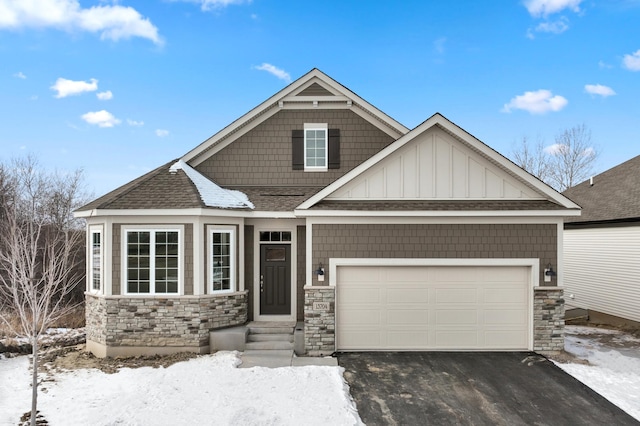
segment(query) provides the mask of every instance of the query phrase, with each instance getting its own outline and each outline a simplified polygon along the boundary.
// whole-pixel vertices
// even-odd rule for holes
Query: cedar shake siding
[[[315,224],[313,228],[313,265],[329,265],[329,258],[529,258],[540,258],[540,285],[550,285],[543,282],[543,270],[546,264],[550,263],[557,269],[557,224],[417,224],[405,225],[351,224]],[[325,284],[328,280],[329,269],[325,268]],[[314,285],[320,285],[314,275]]]
[[[196,167],[198,171],[209,177],[221,186],[296,186],[321,187],[327,185],[372,156],[395,140],[350,110],[282,110]],[[305,123],[327,123],[330,129],[338,129],[340,136],[340,167],[322,172],[306,172],[302,170],[292,170],[292,130],[302,130]]]

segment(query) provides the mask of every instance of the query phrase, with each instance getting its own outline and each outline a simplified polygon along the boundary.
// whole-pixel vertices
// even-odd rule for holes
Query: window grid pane
[[[326,129],[309,129],[305,131],[305,145],[306,167],[326,167]]]
[[[212,237],[212,291],[219,291],[232,290],[232,280],[233,256],[232,235],[232,231],[214,231]],[[266,239],[266,235],[261,234],[261,239],[263,235]]]
[[[91,246],[92,254],[92,290],[100,290],[101,286],[101,233],[95,231],[92,235],[92,242]]]
[[[127,265],[126,287],[128,293],[178,293],[179,261],[179,231],[127,231],[126,241]],[[152,280],[152,270],[154,279]]]

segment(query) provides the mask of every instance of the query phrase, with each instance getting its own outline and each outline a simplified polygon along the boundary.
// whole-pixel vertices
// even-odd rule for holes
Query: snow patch
[[[205,177],[182,160],[179,160],[169,168],[170,173],[175,173],[179,170],[183,170],[196,187],[202,200],[207,207],[228,208],[246,208],[253,209],[254,205],[249,200],[247,195],[239,191],[224,189],[220,187],[209,179]]]

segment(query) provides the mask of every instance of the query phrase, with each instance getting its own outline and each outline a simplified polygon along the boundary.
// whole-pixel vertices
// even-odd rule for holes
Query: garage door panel
[[[411,349],[423,347],[429,344],[428,332],[424,331],[396,331],[388,334],[387,347],[389,349]]]
[[[429,303],[429,290],[426,288],[415,288],[404,286],[397,286],[390,285],[387,289],[386,299],[389,304],[398,303],[404,304]]]
[[[476,303],[477,299],[477,288],[471,287],[465,285],[463,288],[459,286],[455,288],[435,288],[436,296],[436,303],[440,304],[443,303]]]
[[[435,333],[435,348],[441,349],[456,348],[468,348],[473,349],[479,347],[478,340],[478,333],[474,330],[443,330]]]
[[[526,302],[527,296],[526,290],[523,288],[514,288],[512,286],[494,287],[493,286],[484,289],[483,294],[484,295],[483,299],[485,303],[515,303],[520,304]]]
[[[522,335],[521,331],[488,331],[484,333],[484,344],[495,349],[511,349],[512,342],[519,343],[523,348],[527,346],[526,338]]]
[[[428,311],[425,309],[416,309],[394,310],[387,310],[387,323],[390,325],[403,325],[407,327],[412,327],[416,325],[424,325],[429,323],[428,316]]]
[[[375,309],[353,309],[348,312],[344,312],[340,314],[341,321],[352,326],[362,326],[373,325],[378,326],[383,324],[382,320],[381,320],[383,313],[381,313],[379,309]]]
[[[384,289],[367,286],[368,287],[356,287],[341,289],[341,295],[344,300],[348,300],[355,304],[380,304],[383,290]]]
[[[503,309],[499,310],[485,310],[484,315],[484,323],[488,325],[519,325],[523,326],[526,325],[526,314],[522,310],[516,309],[508,310]]]
[[[478,314],[476,310],[458,309],[459,310],[450,309],[446,310],[436,310],[436,325],[474,325],[478,324]]]
[[[530,267],[472,266],[457,267],[425,266],[337,266],[336,303],[336,334],[337,350],[527,350],[530,339],[531,286],[530,279]]]

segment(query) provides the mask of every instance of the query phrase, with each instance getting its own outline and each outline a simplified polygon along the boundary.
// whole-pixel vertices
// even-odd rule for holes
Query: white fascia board
[[[345,210],[341,211],[309,210],[296,209],[294,212],[297,217],[466,217],[470,218],[475,217],[553,217],[580,216],[580,210],[528,210],[516,211],[512,210],[484,211],[382,211],[367,211]]]
[[[323,85],[331,87],[336,93],[359,104],[382,122],[387,122],[390,128],[395,128],[402,133],[407,133],[409,129],[364,100],[316,68],[309,72],[281,90],[215,134],[181,157],[182,161],[189,162],[195,166],[204,160],[196,158],[207,151],[219,141],[231,136],[225,146],[242,134],[239,130],[245,133],[274,114],[279,111],[278,103],[289,96],[294,96],[316,81],[321,81]],[[243,129],[246,125],[247,129]]]
[[[329,258],[329,286],[335,287],[337,283],[337,267],[340,266],[518,266],[531,267],[534,274],[539,268],[539,259],[535,258]],[[537,282],[532,279],[531,283]]]
[[[581,209],[578,205],[528,173],[485,144],[450,121],[440,114],[436,113],[421,124],[361,164],[350,171],[298,206],[296,211],[308,209],[393,153],[404,146],[416,137],[434,126],[438,125],[445,130],[474,149],[495,162],[523,180],[540,192],[567,209]]]

